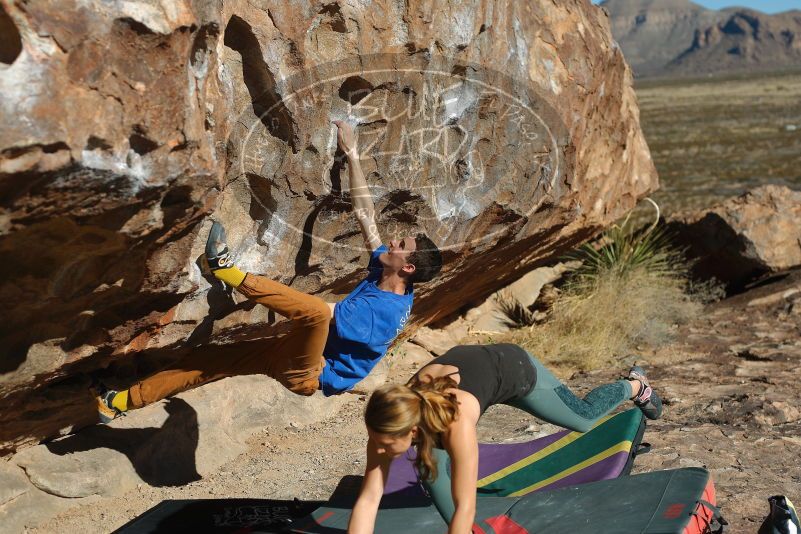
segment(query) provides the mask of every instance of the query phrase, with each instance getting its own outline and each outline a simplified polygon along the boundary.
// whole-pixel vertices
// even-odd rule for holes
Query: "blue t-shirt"
[[[372,252],[368,267],[369,273],[345,299],[337,303],[334,309],[334,324],[329,331],[327,342],[323,352],[326,362],[320,377],[321,390],[327,396],[350,390],[370,372],[386,352],[390,344],[402,330],[409,318],[413,300],[413,290],[410,285],[403,296],[379,289],[377,286],[384,268],[377,258],[389,249],[384,245]]]

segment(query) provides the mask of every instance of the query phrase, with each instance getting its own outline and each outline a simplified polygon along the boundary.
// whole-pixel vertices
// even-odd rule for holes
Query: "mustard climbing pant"
[[[208,346],[195,349],[176,364],[137,383],[129,389],[129,407],[136,409],[187,389],[229,376],[251,374],[264,374],[276,379],[289,390],[300,395],[312,395],[319,387],[319,376],[324,365],[323,351],[327,338],[331,315],[329,305],[318,297],[303,293],[267,278],[248,273],[237,290],[249,298],[288,318],[292,322],[288,332],[279,336],[231,346]]]

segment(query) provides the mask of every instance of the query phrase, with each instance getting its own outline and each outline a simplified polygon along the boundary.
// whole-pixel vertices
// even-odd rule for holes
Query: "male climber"
[[[205,346],[201,354],[189,355],[171,368],[157,373],[122,391],[109,390],[100,386],[97,399],[101,422],[106,423],[127,410],[139,408],[184,390],[225,377],[244,374],[265,374],[274,378],[291,391],[300,395],[311,395],[320,388],[326,396],[350,390],[371,371],[403,328],[410,315],[413,298],[413,283],[430,281],[440,270],[442,262],[440,251],[425,234],[390,241],[388,247],[383,245],[375,223],[375,208],[360,163],[353,129],[343,122],[335,121],[339,145],[349,161],[349,185],[353,208],[366,245],[371,252],[367,275],[346,298],[334,305],[264,277],[240,271],[231,260],[222,225],[213,223],[204,252],[214,276],[249,298],[288,318],[292,322],[289,331],[282,336],[231,347]]]

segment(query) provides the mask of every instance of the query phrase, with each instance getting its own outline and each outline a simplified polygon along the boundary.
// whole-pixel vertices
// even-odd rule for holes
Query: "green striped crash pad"
[[[629,473],[645,429],[645,421],[640,410],[635,408],[604,418],[587,433],[565,431],[523,443],[479,445],[479,476],[478,485],[479,507],[486,513],[504,513],[514,501],[533,493],[551,494],[552,490],[616,478]],[[412,449],[408,456],[393,461],[378,516],[375,531],[379,533],[415,530],[420,533],[445,531],[447,526],[442,516],[451,517],[453,501],[441,498],[439,512],[417,479],[412,464]],[[340,485],[327,504],[295,524],[292,532],[325,533],[344,532],[359,486]],[[441,474],[431,489],[435,494],[450,487],[449,461],[445,451],[436,451]],[[407,530],[397,530],[401,524],[407,526]]]
[[[708,471],[698,468],[682,469],[652,472],[568,487],[551,491],[534,493],[521,497],[486,497],[478,500],[473,534],[701,534],[707,532],[714,512],[707,502],[714,505],[714,491]],[[375,532],[382,534],[409,533],[444,534],[448,527],[438,514],[429,508],[412,504],[406,507],[383,508],[378,515]],[[348,510],[329,505],[319,509],[310,517],[300,520],[290,532],[308,533],[345,534],[349,515]]]

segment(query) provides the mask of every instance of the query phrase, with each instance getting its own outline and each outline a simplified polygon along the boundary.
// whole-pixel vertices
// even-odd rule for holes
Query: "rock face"
[[[801,11],[796,10],[772,15],[749,9],[731,8],[720,10],[707,9],[688,0],[606,0],[600,4],[609,11],[612,29],[636,75],[640,77],[667,75],[706,75],[712,72],[732,72],[789,68],[796,68],[801,58]]]
[[[88,373],[106,368],[106,380],[120,386],[210,342],[235,343],[273,333],[274,314],[243,301],[203,275],[200,259],[211,216],[225,223],[239,265],[335,301],[359,280],[365,256],[347,194],[347,167],[337,153],[332,118],[356,124],[363,164],[375,198],[384,239],[421,229],[446,249],[444,274],[434,283],[419,287],[412,327],[446,315],[512,281],[537,264],[594,235],[657,186],[656,175],[640,127],[631,74],[611,36],[605,13],[586,0],[558,2],[378,2],[366,5],[332,1],[214,1],[56,2],[43,0],[20,4],[4,0],[0,5],[0,107],[4,126],[0,132],[0,251],[5,259],[0,280],[0,306],[6,312],[0,327],[0,451],[7,452],[95,421],[87,393]]]
[[[722,282],[731,290],[736,290],[759,275],[786,270],[801,265],[801,193],[782,186],[769,185],[757,188],[740,196],[728,200],[706,211],[674,215],[668,225],[669,231],[674,234],[677,244],[687,248],[687,256],[695,262],[693,268],[694,275],[702,279],[715,278]]]

